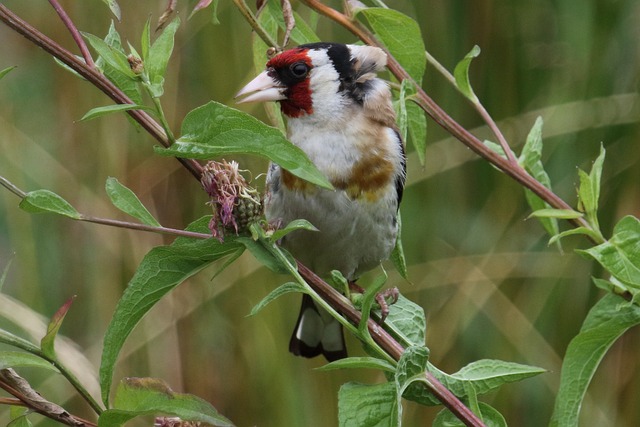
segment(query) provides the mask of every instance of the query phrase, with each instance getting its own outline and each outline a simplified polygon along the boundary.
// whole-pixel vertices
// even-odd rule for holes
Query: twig
[[[157,227],[139,223],[135,223],[111,219],[83,215],[78,220],[88,222],[109,226],[147,232],[151,232],[168,235],[172,235],[180,237],[196,238],[203,239],[212,238],[211,234],[200,233],[164,227]]]
[[[345,316],[356,325],[360,323],[361,313],[330,285],[301,263],[297,261],[298,271],[305,280],[320,296],[331,304],[334,308]],[[452,393],[430,373],[425,373],[429,389],[436,397],[446,407],[468,426],[477,427],[485,426],[481,420]],[[405,350],[391,335],[372,319],[369,319],[367,324],[370,333],[375,342],[397,361],[402,355]]]
[[[250,9],[244,0],[232,0],[245,19],[256,33],[267,45],[267,46],[276,48],[277,50],[281,50],[281,48],[278,44],[276,40],[272,39],[270,35],[266,32],[258,22],[256,17]]]
[[[414,83],[417,90],[416,102],[428,115],[449,133],[477,154],[492,164],[545,201],[552,207],[558,209],[573,209],[570,205],[526,172],[523,168],[503,157],[484,144],[475,136],[449,116],[413,79],[391,54],[388,54],[388,68],[399,81],[407,79]],[[385,49],[369,30],[357,22],[353,21],[346,15],[316,0],[300,0],[306,5],[317,12],[333,20],[344,27],[367,44]],[[590,229],[592,228],[584,218],[578,218],[568,220],[576,227],[584,227]]]
[[[58,0],[49,0],[50,3],[56,12],[57,12],[65,26],[67,27],[70,32],[72,37],[78,46],[83,57],[87,65],[92,68],[95,68],[95,64],[90,53],[88,48],[77,28],[73,22],[59,3]]]
[[[71,68],[103,92],[118,104],[133,104],[134,102],[109,80],[95,68],[91,68],[84,62],[36,29],[16,15],[4,5],[0,3],[0,20],[17,32]],[[127,113],[136,121],[155,139],[162,145],[166,147],[170,145],[168,138],[161,125],[145,112],[141,110],[128,110]],[[194,159],[176,159],[199,181],[202,171],[202,166]]]
[[[494,120],[489,114],[481,102],[475,102],[465,97],[473,106],[495,136],[505,153],[510,162],[514,163],[516,165],[518,164],[517,160],[506,139]],[[452,84],[452,86],[459,90],[454,77],[439,61],[428,52],[425,52],[427,60],[442,76]]]

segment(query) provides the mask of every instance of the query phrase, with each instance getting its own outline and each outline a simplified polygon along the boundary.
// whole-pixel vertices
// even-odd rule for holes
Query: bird
[[[278,102],[286,120],[287,138],[303,151],[333,186],[333,190],[321,188],[298,177],[274,163],[270,164],[266,178],[264,210],[267,221],[285,224],[296,219],[307,219],[318,231],[298,230],[286,235],[279,244],[318,275],[326,277],[333,270],[337,270],[352,284],[361,274],[374,268],[389,257],[395,245],[398,232],[398,212],[406,177],[406,157],[402,139],[399,133],[389,84],[376,75],[386,67],[387,54],[379,47],[327,42],[300,45],[271,56],[264,70],[235,95],[239,102]],[[329,362],[347,357],[342,327],[338,321],[316,306],[311,297],[305,294],[288,350],[295,355],[311,358],[322,354]]]

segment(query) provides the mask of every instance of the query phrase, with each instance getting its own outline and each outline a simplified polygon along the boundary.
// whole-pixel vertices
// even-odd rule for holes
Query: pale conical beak
[[[268,75],[267,71],[264,71],[256,77],[236,94],[235,98],[249,95],[237,101],[237,103],[275,101],[287,99],[284,93],[286,87],[281,85]]]

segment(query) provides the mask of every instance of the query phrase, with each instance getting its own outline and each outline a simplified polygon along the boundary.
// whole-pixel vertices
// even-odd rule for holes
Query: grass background
[[[414,153],[409,156],[409,183],[403,204],[404,242],[412,284],[392,274],[389,282],[424,307],[428,317],[428,340],[433,364],[450,373],[479,358],[496,358],[544,367],[549,373],[504,388],[482,399],[498,408],[513,426],[544,426],[550,417],[565,348],[600,293],[589,280],[602,270],[572,252],[588,243],[578,237],[565,241],[564,254],[546,246],[547,237],[536,220],[525,220],[529,212],[520,187],[469,152],[430,121],[426,166],[421,168]],[[603,1],[539,0],[529,1],[390,1],[420,23],[427,49],[449,69],[476,43],[483,52],[472,64],[471,79],[476,93],[499,124],[517,152],[537,115],[544,117],[545,163],[557,193],[574,205],[578,167],[589,170],[602,142],[607,150],[602,188],[600,221],[606,236],[618,219],[627,214],[640,215],[640,98],[637,93],[640,61],[640,4],[632,0]],[[214,267],[183,284],[154,308],[128,340],[115,376],[151,376],[163,378],[177,391],[194,393],[208,400],[239,426],[337,426],[336,392],[344,381],[378,382],[382,376],[366,371],[320,373],[312,369],[323,361],[295,358],[287,352],[288,339],[298,311],[298,296],[285,295],[255,317],[246,317],[253,305],[285,279],[262,268],[247,254],[213,280]],[[110,102],[97,90],[58,67],[49,57],[0,23],[0,68],[19,66],[0,82],[0,174],[26,191],[43,188],[57,192],[85,214],[125,219],[109,202],[103,189],[106,178],[112,175],[134,190],[164,226],[181,227],[208,212],[204,192],[175,160],[154,156],[150,137],[137,131],[122,115],[78,123],[85,111]],[[69,221],[55,216],[26,214],[17,208],[18,199],[7,191],[0,191],[0,269],[11,263],[0,301],[0,325],[22,336],[38,338],[44,323],[40,315],[49,316],[72,295],[78,295],[60,331],[76,344],[59,343],[60,349],[87,384],[93,384],[101,350],[101,339],[117,301],[145,252],[171,238]],[[192,2],[181,1],[179,7],[182,20],[162,102],[176,132],[186,112],[212,99],[232,105],[234,93],[256,73],[251,64],[250,29],[230,2],[219,2],[219,25],[211,25],[209,11],[185,21]],[[639,335],[636,327],[614,344],[597,373],[581,411],[582,426],[633,426],[640,417]],[[463,125],[489,136],[471,107],[429,66],[423,87]],[[7,0],[3,3],[67,48],[76,51],[68,33],[47,3]],[[165,1],[121,2],[124,18],[116,27],[135,46],[149,13],[155,21],[165,5]],[[102,2],[68,1],[62,2],[81,30],[104,37],[111,18]],[[60,378],[27,371],[23,372],[43,395],[84,416],[90,411]],[[406,426],[427,425],[438,410],[406,403]],[[321,18],[318,31],[324,40],[354,42],[353,36]],[[266,170],[266,162],[255,158],[238,159],[256,176]],[[261,106],[241,106],[264,119]],[[348,341],[352,354],[363,354],[358,342]],[[0,406],[0,421],[6,422],[8,409]]]

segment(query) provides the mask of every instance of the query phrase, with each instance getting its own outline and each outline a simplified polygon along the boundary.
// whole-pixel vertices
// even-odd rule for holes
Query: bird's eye
[[[302,78],[306,76],[309,70],[309,66],[306,63],[302,62],[296,62],[290,66],[290,70],[292,74],[295,78]]]

